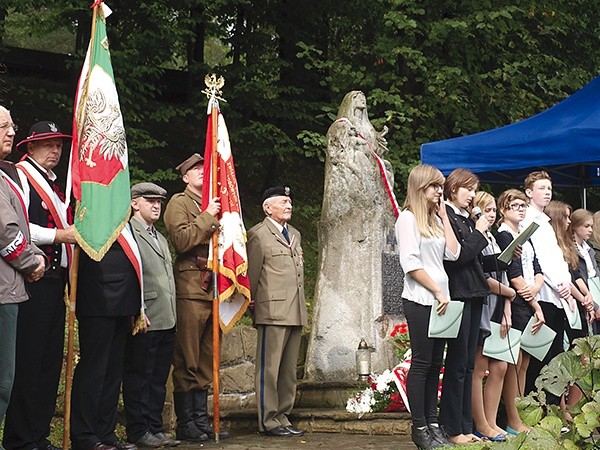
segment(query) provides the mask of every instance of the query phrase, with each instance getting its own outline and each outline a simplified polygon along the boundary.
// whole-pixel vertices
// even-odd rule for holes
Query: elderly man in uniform
[[[293,407],[296,393],[296,374],[302,327],[308,324],[304,290],[303,256],[300,232],[288,224],[292,216],[292,201],[290,187],[274,187],[266,190],[263,196],[263,208],[266,218],[249,230],[247,247],[248,255],[248,271],[254,308],[254,322],[258,332],[257,353],[255,371],[255,382],[258,411],[259,430],[269,436],[279,437],[302,436],[304,431],[293,427],[288,417]]]
[[[212,319],[212,273],[207,268],[207,261],[210,239],[218,229],[219,223],[216,218],[220,210],[220,203],[217,197],[210,199],[205,210],[202,210],[203,158],[197,152],[176,167],[181,174],[186,187],[185,191],[174,195],[167,205],[164,218],[169,234],[169,238],[177,253],[175,272],[177,307],[177,329],[173,363],[174,404],[177,417],[176,439],[198,442],[204,441],[215,435],[208,419],[207,406],[207,398],[208,390],[213,380],[212,367],[213,342]],[[220,438],[228,437],[228,432],[220,431]]]
[[[11,153],[17,127],[13,122],[9,111],[0,105],[0,212],[0,282],[0,424],[3,421],[10,399],[15,373],[15,356],[19,305],[29,299],[25,286],[25,281],[34,282],[40,280],[44,274],[46,262],[43,252],[31,243],[25,204],[26,200],[14,165],[3,160]]]
[[[180,441],[175,441],[164,434],[162,414],[166,392],[166,383],[170,369],[175,339],[176,310],[175,312],[175,285],[171,257],[167,239],[153,226],[160,217],[162,202],[166,197],[166,190],[154,183],[144,182],[133,185],[131,189],[131,205],[133,212],[130,224],[140,252],[142,263],[145,313],[150,323],[147,333],[129,336],[127,342],[123,383],[123,396],[126,419],[126,429],[128,440],[137,444],[138,447],[153,448],[178,445]]]
[[[17,148],[26,151],[24,158],[16,165],[25,196],[29,201],[28,212],[32,242],[44,251],[50,262],[50,266],[45,275],[40,281],[26,284],[31,300],[20,305],[17,332],[16,370],[13,390],[6,418],[3,443],[8,450],[57,450],[49,440],[50,423],[54,413],[63,359],[65,308],[64,296],[68,275],[69,256],[72,252],[72,245],[75,241],[71,210],[63,192],[57,183],[57,177],[53,170],[59,162],[63,148],[64,140],[72,137],[61,132],[53,121],[41,121],[32,126],[26,139],[17,144]]]

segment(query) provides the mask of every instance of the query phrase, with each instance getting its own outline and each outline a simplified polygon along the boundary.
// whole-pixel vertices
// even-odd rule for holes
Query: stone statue
[[[387,143],[384,137],[387,131],[377,132],[369,121],[365,95],[359,91],[352,91],[346,95],[340,107],[337,118],[328,131],[324,194],[319,231],[319,260],[313,323],[306,363],[306,380],[351,380],[356,378],[355,353],[361,337],[377,350],[373,354],[373,369],[379,372],[396,364],[383,341],[389,328],[382,310],[382,253],[386,246],[386,236],[393,233],[395,218],[390,200],[386,192],[373,152],[382,157],[387,151]],[[385,160],[385,171],[393,186],[393,175],[390,164]]]

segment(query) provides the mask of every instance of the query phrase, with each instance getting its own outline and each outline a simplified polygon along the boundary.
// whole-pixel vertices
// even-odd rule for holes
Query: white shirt
[[[32,242],[37,245],[53,245],[55,240],[57,229],[45,227],[29,222],[30,233]],[[30,185],[27,177],[22,170],[17,170],[25,196],[26,202],[26,207],[29,208],[30,194]],[[56,193],[50,187],[50,191],[59,212],[66,220],[66,211],[68,206],[68,202],[62,202]],[[46,170],[30,157],[27,161],[36,166],[52,181],[56,181],[57,175],[51,170]],[[68,260],[66,244],[61,244],[61,259],[60,266],[66,268],[68,264]]]
[[[521,230],[525,229],[531,223],[535,221],[540,227],[533,233],[530,239],[533,244],[537,258],[544,276],[544,283],[539,294],[539,300],[551,303],[560,309],[564,309],[560,297],[557,292],[557,286],[561,283],[569,287],[571,280],[571,276],[566,262],[563,253],[558,244],[555,233],[550,223],[550,219],[545,213],[538,211],[534,206],[529,206],[526,210],[526,214],[524,219],[520,224]]]
[[[586,265],[587,271],[587,278],[592,278],[596,276],[596,272],[593,265],[590,254],[590,248],[589,244],[585,241],[583,241],[581,247],[578,243],[577,246],[578,253],[584,260]],[[586,274],[581,274],[584,275]]]
[[[398,247],[400,262],[405,275],[402,297],[420,304],[429,306],[433,305],[435,297],[432,292],[413,279],[409,272],[423,268],[433,281],[437,283],[444,295],[449,299],[448,277],[443,266],[444,259],[453,261],[457,259],[460,253],[460,245],[455,255],[446,247],[445,236],[427,238],[421,235],[417,227],[414,215],[410,210],[404,210],[400,213],[395,226],[395,233]],[[440,224],[441,220],[437,218]]]

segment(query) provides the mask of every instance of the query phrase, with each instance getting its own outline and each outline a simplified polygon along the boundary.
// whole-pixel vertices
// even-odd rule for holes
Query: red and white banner
[[[247,273],[246,231],[243,222],[238,188],[233,158],[227,129],[223,117],[217,108],[212,108],[208,118],[204,163],[204,177],[202,201],[202,210],[206,209],[210,199],[216,197],[220,199],[221,211],[218,217],[220,224],[220,231],[218,237],[218,258],[217,283],[219,304],[220,326],[224,332],[228,331],[244,313],[250,301],[250,285]],[[212,114],[217,114],[217,192],[212,192],[213,141]],[[211,245],[208,259],[211,269],[213,257]]]

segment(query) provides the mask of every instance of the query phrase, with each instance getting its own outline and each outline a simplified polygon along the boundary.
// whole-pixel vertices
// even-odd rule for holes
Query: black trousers
[[[130,442],[137,442],[147,431],[154,434],[164,432],[162,414],[166,393],[166,384],[172,361],[175,338],[175,328],[168,330],[149,331],[148,333],[128,337],[127,342],[124,373],[123,378],[123,397],[125,409],[127,438]]]
[[[75,369],[72,389],[71,436],[72,450],[87,450],[98,442],[107,443],[118,441],[114,432],[117,420],[117,407],[122,379],[125,348],[127,337],[130,332],[129,316],[117,316],[115,317],[78,317],[79,331],[80,359]]]
[[[564,310],[559,308],[548,302],[540,301],[539,304],[545,317],[545,324],[557,333],[551,346],[545,358],[541,361],[532,357],[529,364],[526,376],[525,395],[533,391],[537,390],[535,386],[535,381],[539,375],[542,368],[552,360],[555,356],[564,351],[563,342],[563,337],[567,319]],[[554,395],[546,391],[546,396],[548,404],[558,405],[560,402],[560,397]]]
[[[482,308],[483,298],[465,300],[462,320],[457,338],[447,340],[448,345],[443,379],[440,409],[440,423],[444,426],[447,433],[452,436],[463,434],[469,434],[473,432],[473,425],[471,407],[472,374],[474,369],[475,357],[477,347]]]
[[[15,380],[5,422],[3,444],[8,449],[22,449],[26,450],[47,446],[50,432],[50,422],[54,413],[63,359],[65,316],[64,292],[65,282],[62,278],[43,278],[37,282],[26,284],[31,298],[27,301],[19,304],[19,311],[17,327]]]
[[[438,423],[437,402],[439,376],[443,361],[443,355],[445,344],[445,339],[433,339],[428,337],[429,319],[432,306],[425,306],[403,298],[403,306],[409,328],[412,356],[410,369],[407,378],[407,392],[412,418],[413,426],[421,427],[434,423]]]

